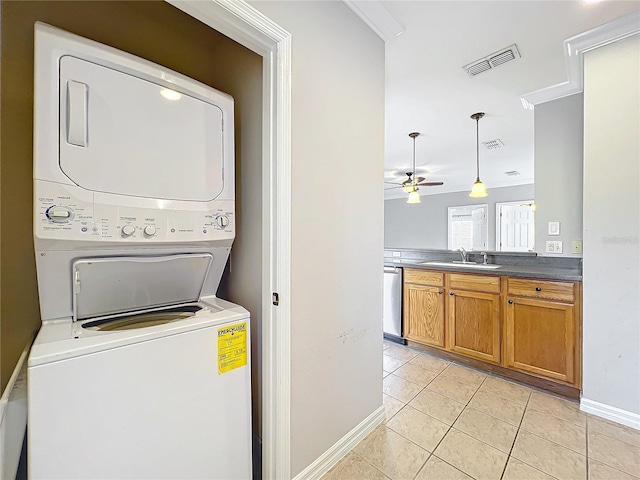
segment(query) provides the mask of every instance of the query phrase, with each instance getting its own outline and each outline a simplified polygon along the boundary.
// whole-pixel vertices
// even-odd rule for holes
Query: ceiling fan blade
[[[400,186],[402,185],[402,183],[394,182],[385,181],[384,183],[393,185]]]
[[[439,186],[444,184],[444,182],[425,182],[423,183],[419,183],[416,185],[423,186]]]
[[[400,186],[396,186],[394,187],[390,187],[383,189],[386,190],[390,190],[400,188]]]
[[[423,177],[416,177],[414,180],[414,181],[416,184],[420,184],[420,182],[422,182],[426,179]]]

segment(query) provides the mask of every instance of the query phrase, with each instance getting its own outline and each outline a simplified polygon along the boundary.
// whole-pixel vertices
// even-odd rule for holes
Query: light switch
[[[561,254],[563,250],[562,245],[563,241],[546,241],[545,244],[545,253]]]
[[[556,236],[560,235],[560,222],[548,222],[548,235],[551,236]]]
[[[395,257],[401,257],[401,252],[394,252],[396,251],[392,252],[392,256]]]

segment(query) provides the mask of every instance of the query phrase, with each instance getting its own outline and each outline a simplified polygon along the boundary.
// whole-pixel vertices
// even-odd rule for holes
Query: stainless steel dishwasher
[[[402,268],[398,267],[384,266],[384,286],[383,309],[383,332],[384,338],[402,344],[406,344],[406,341],[402,337]]]

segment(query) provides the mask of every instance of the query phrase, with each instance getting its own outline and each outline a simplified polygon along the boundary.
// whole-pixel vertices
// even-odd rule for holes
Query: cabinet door
[[[574,371],[575,359],[575,332],[574,305],[529,298],[509,297],[507,303],[505,351],[506,366],[527,372],[570,383],[575,381]]]
[[[449,324],[448,349],[458,353],[482,360],[498,364],[500,360],[499,313],[499,295],[491,293],[467,291],[451,290],[448,296],[448,318]]]
[[[444,347],[445,332],[444,309],[444,300],[442,287],[405,284],[404,295],[404,319],[405,337],[411,340],[422,343],[439,347]]]

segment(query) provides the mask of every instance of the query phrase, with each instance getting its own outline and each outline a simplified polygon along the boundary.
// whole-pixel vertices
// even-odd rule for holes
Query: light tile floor
[[[363,440],[342,460],[324,476],[321,480],[431,480],[554,480],[640,480],[640,432],[581,412],[577,403],[533,389],[402,346],[384,341],[383,347],[383,399],[386,412],[386,421]]]

